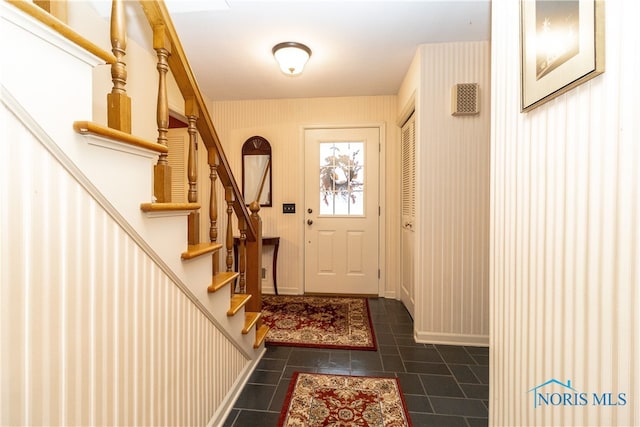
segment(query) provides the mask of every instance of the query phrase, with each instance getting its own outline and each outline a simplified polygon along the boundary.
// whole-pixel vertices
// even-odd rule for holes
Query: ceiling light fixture
[[[273,47],[272,52],[279,65],[281,70],[286,74],[290,76],[296,75],[301,73],[312,52],[311,52],[310,48],[303,44],[295,42],[285,42],[277,44]]]

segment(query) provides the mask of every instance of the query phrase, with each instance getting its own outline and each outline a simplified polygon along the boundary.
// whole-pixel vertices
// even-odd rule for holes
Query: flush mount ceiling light
[[[295,42],[284,42],[278,44],[273,47],[272,52],[279,65],[281,70],[286,74],[291,76],[296,75],[301,73],[305,64],[311,56],[311,52],[310,48],[303,44]]]

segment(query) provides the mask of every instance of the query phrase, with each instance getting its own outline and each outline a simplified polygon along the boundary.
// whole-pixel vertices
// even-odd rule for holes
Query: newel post
[[[247,311],[260,312],[262,308],[261,269],[262,265],[262,222],[258,213],[260,209],[259,203],[255,201],[250,204],[250,212],[251,210],[250,220],[256,233],[256,237],[255,241],[251,241],[247,240],[246,245],[247,258],[246,279],[246,292],[253,297],[247,302]]]

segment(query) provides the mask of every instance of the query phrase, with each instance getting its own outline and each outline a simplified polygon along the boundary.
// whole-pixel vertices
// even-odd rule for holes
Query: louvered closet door
[[[401,245],[402,251],[401,256],[402,262],[401,285],[401,300],[413,318],[414,314],[414,284],[415,234],[414,230],[415,214],[415,117],[413,113],[412,115],[402,128],[401,132],[402,178],[402,202]]]
[[[168,162],[171,169],[171,201],[175,203],[180,203],[187,202],[188,183],[186,166],[187,164],[189,137],[186,128],[173,128],[168,130],[167,137],[167,143],[169,151]]]

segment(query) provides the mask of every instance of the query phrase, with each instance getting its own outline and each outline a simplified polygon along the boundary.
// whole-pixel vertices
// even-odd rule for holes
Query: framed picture
[[[521,0],[521,111],[526,112],[542,104],[604,72],[604,0]]]

